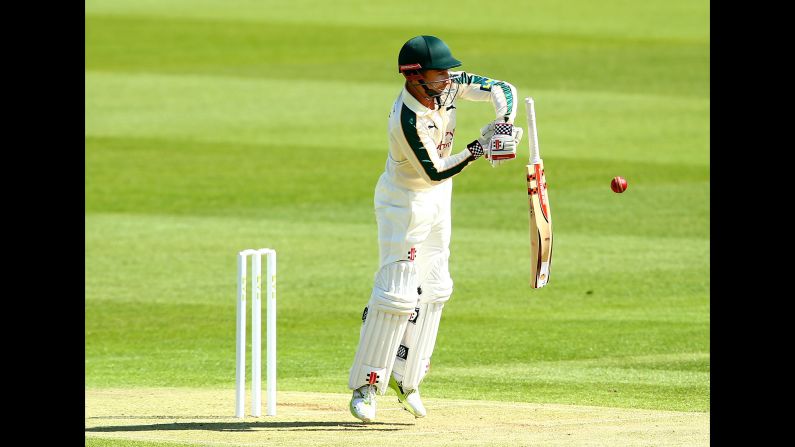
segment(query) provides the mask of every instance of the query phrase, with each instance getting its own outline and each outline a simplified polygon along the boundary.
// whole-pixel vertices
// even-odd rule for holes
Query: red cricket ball
[[[626,179],[620,176],[617,176],[612,179],[611,184],[611,189],[616,193],[623,193],[627,189],[628,185]]]

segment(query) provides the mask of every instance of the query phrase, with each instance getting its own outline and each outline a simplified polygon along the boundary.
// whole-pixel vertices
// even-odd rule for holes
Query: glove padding
[[[523,133],[523,129],[512,124],[497,120],[485,126],[481,129],[481,137],[477,141],[483,146],[484,154],[493,167],[499,166],[503,163],[511,160],[516,157],[516,150],[521,140]]]

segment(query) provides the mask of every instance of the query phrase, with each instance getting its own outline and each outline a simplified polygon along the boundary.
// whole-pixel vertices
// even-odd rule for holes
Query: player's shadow
[[[255,429],[273,429],[289,431],[347,431],[354,429],[369,431],[396,431],[401,430],[400,426],[410,426],[414,424],[402,423],[373,422],[368,424],[353,422],[309,421],[302,422],[192,422],[137,425],[103,426],[86,428],[85,432],[122,432],[145,431],[178,430],[204,430],[224,432],[240,432],[251,431]]]

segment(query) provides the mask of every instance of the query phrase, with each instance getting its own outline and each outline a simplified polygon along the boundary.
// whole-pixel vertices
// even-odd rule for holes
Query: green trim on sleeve
[[[503,91],[505,95],[507,104],[507,110],[504,116],[508,118],[513,111],[513,105],[514,101],[512,92],[509,86],[505,82],[499,81],[494,84],[499,86]]]
[[[470,80],[466,72],[460,72],[460,73],[454,76],[453,78],[453,82],[456,82],[460,84],[464,84],[469,85],[470,81]]]
[[[508,85],[503,81],[495,80],[485,77],[477,75],[470,75],[465,72],[462,72],[454,78],[458,83],[469,85],[475,84],[479,85],[481,90],[491,92],[494,86],[499,86],[502,90],[506,98],[507,108],[507,112],[503,115],[507,117],[514,112],[514,97],[509,85]]]
[[[422,143],[416,128],[417,119],[416,113],[403,103],[401,114],[401,127],[405,138],[421,165],[428,177],[434,181],[440,181],[456,175],[465,167],[470,163],[471,157],[466,159],[460,163],[444,171],[438,171],[430,157],[427,150]]]

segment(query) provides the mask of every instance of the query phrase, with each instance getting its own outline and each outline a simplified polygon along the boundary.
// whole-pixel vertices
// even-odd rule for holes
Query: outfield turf
[[[347,390],[348,372],[358,341],[361,312],[369,297],[378,254],[372,194],[386,158],[386,115],[401,87],[395,59],[402,43],[417,34],[433,34],[447,41],[465,71],[511,81],[523,96],[535,97],[540,145],[546,168],[555,234],[554,260],[550,285],[538,291],[528,288],[529,252],[524,139],[518,160],[495,170],[481,160],[454,179],[451,271],[456,288],[443,316],[431,370],[422,392],[432,397],[706,412],[710,407],[710,325],[709,2],[688,0],[531,2],[505,1],[486,7],[481,1],[379,3],[347,0],[330,2],[170,1],[85,1],[85,388],[182,387],[231,390],[234,386],[236,252],[244,248],[272,247],[278,251],[278,369],[280,390],[340,393]],[[489,103],[460,102],[455,153],[494,115]],[[629,180],[626,194],[613,194],[608,183],[617,174]],[[516,123],[526,126],[523,105]]]

